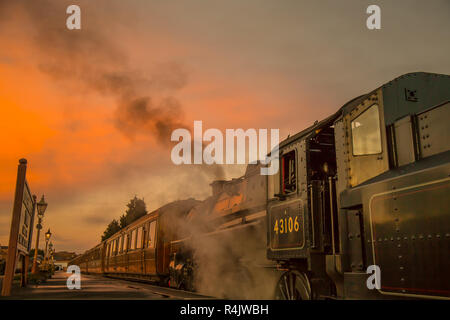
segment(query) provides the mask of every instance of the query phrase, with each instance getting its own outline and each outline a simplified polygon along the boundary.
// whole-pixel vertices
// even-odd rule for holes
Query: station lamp
[[[41,199],[37,204],[37,211],[38,217],[42,219],[44,215],[44,213],[46,209],[48,204],[45,201],[44,194]]]
[[[38,272],[37,261],[39,246],[39,239],[40,231],[42,228],[42,224],[44,213],[48,205],[45,200],[44,195],[42,195],[42,197],[40,201],[36,203],[36,207],[38,220],[36,225],[37,233],[36,242],[35,253],[33,262],[32,273],[36,274]],[[34,195],[34,199],[36,198]]]

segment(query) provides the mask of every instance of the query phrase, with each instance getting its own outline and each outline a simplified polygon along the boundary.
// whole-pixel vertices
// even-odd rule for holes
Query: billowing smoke
[[[124,99],[120,102],[115,115],[115,126],[128,137],[133,138],[136,133],[141,132],[145,132],[153,135],[161,144],[169,144],[172,131],[178,128],[186,128],[188,127],[175,116],[182,112],[181,104],[174,97],[167,97],[155,105],[151,97],[144,96],[131,99]]]
[[[137,133],[152,135],[159,143],[167,145],[170,140],[170,133],[177,128],[189,128],[182,120],[183,114],[181,104],[173,95],[187,84],[187,74],[180,64],[173,62],[165,62],[158,65],[148,74],[143,74],[131,68],[128,64],[127,58],[120,48],[101,32],[105,27],[98,26],[103,17],[91,16],[96,13],[90,12],[83,15],[83,26],[81,30],[72,31],[67,29],[64,22],[66,16],[65,10],[70,3],[65,1],[36,1],[16,2],[10,1],[3,5],[2,11],[11,11],[11,16],[22,15],[28,17],[31,28],[32,41],[39,49],[39,66],[40,70],[59,81],[66,81],[69,86],[74,84],[82,89],[94,91],[105,96],[112,97],[116,102],[116,109],[114,113],[115,125],[124,134],[132,140]]]
[[[194,286],[199,293],[220,298],[235,299],[273,299],[277,280],[277,274],[270,262],[265,259],[266,253],[266,231],[263,225],[253,227],[247,227],[240,230],[232,230],[223,232],[213,236],[197,237],[192,240],[195,265],[195,276]]]
[[[174,251],[181,256],[180,261],[186,261],[187,268],[193,268],[193,289],[202,294],[219,298],[238,299],[273,299],[280,272],[274,268],[274,263],[266,259],[266,236],[267,232],[265,223],[266,181],[265,176],[259,176],[259,166],[255,168],[258,176],[246,176],[242,179],[225,182],[226,187],[192,208],[186,218],[171,219],[172,223],[178,231],[178,237],[186,239],[181,242],[176,242]],[[229,201],[231,202],[243,197],[252,198],[254,202],[242,202],[237,205],[235,213],[221,214],[214,208]],[[241,220],[245,212],[244,208],[251,210],[258,208],[263,215],[250,223],[242,224]],[[194,263],[189,267],[188,258]],[[232,223],[227,229],[227,221]],[[249,188],[252,184],[256,189]]]
[[[82,1],[78,3],[82,9],[82,30],[68,30],[65,25],[66,9],[72,3],[68,1],[1,1],[0,6],[1,24],[6,25],[10,28],[21,28],[28,30],[33,46],[37,48],[35,59],[41,71],[54,79],[59,85],[63,85],[75,92],[92,92],[113,100],[115,104],[111,111],[115,127],[128,139],[133,140],[139,135],[151,136],[159,145],[167,148],[173,144],[170,139],[172,131],[178,128],[185,128],[192,131],[191,126],[184,121],[184,110],[182,104],[176,97],[176,93],[188,84],[188,74],[181,62],[165,61],[157,64],[146,72],[133,68],[129,63],[129,59],[122,48],[108,36],[104,32],[115,26],[110,21],[123,18],[123,14],[112,4],[103,4],[108,8],[106,13],[95,9],[91,3]],[[204,176],[222,179],[225,173],[220,166],[200,166],[199,184]],[[15,16],[15,20],[9,18]]]

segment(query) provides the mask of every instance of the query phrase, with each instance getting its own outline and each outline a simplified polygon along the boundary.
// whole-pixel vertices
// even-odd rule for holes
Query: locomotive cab
[[[281,142],[279,146],[279,173],[268,177],[267,258],[277,261],[279,268],[285,271],[276,288],[276,297],[284,299],[339,298],[450,297],[449,279],[446,271],[450,266],[449,250],[450,232],[449,198],[450,188],[450,130],[448,124],[450,117],[450,76],[419,72],[403,75],[368,93],[351,100],[339,109],[337,113]],[[367,283],[369,266],[377,266],[382,286],[369,287]],[[415,240],[429,239],[423,243]]]
[[[279,268],[287,271],[280,280],[276,293],[277,298],[290,299],[308,299],[323,296],[331,296],[335,290],[332,283],[325,273],[326,256],[339,253],[339,242],[335,180],[337,170],[334,125],[336,114],[282,142],[280,146],[280,169],[277,175],[269,176],[268,231],[268,258],[275,260],[279,263]]]

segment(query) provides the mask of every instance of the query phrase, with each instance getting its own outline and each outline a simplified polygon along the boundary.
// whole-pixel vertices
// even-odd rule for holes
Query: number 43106
[[[300,227],[299,224],[298,220],[298,216],[296,216],[294,220],[292,217],[287,218],[287,217],[279,219],[275,221],[274,229],[273,229],[276,234],[282,234],[294,232],[298,232]]]

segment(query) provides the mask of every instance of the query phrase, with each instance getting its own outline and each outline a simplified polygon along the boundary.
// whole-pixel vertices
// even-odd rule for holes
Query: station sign
[[[20,263],[21,275],[21,286],[26,286],[27,282],[27,275],[29,259],[29,253],[31,245],[32,234],[36,202],[36,198],[31,195],[30,189],[26,180],[26,173],[27,163],[26,159],[20,159],[19,161],[15,193],[8,248],[8,252],[6,262],[5,274],[3,278],[1,296],[9,296],[11,293],[11,289],[17,265]]]

